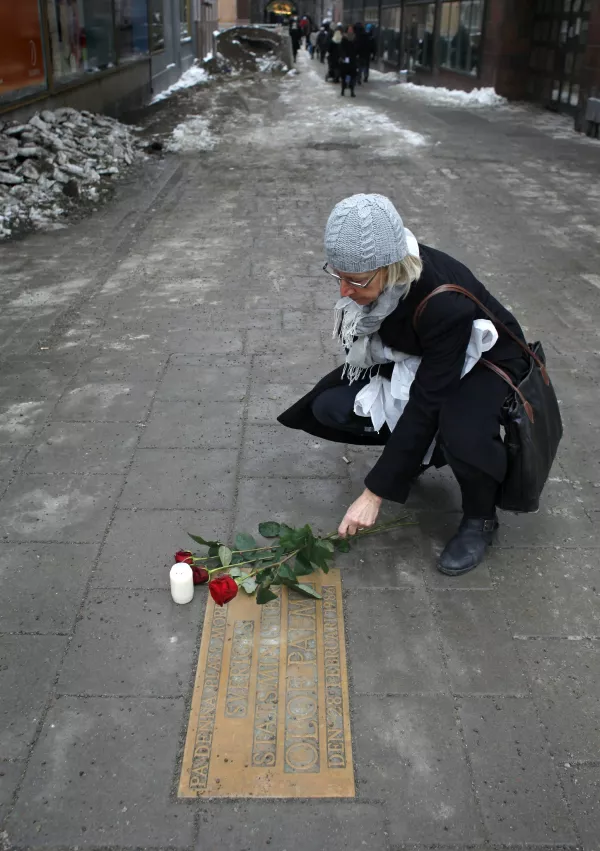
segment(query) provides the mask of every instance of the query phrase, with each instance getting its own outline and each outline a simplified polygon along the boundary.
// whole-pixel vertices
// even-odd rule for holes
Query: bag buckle
[[[495,523],[494,519],[485,519],[483,525],[483,531],[486,532],[493,532],[495,529]]]

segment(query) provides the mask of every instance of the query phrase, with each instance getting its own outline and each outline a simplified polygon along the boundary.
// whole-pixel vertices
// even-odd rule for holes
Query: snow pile
[[[14,121],[0,123],[0,238],[8,236],[14,231],[31,227],[51,227],[53,222],[63,216],[76,199],[96,201],[103,186],[103,179],[114,178],[138,156],[134,136],[130,129],[114,119],[66,107],[54,111],[46,110],[34,115],[27,123],[20,124]]]
[[[154,104],[166,99],[174,93],[178,91],[207,83],[211,78],[205,69],[196,64],[194,64],[173,84],[169,88],[155,96],[150,103]]]
[[[469,92],[458,90],[452,90],[442,87],[421,86],[410,83],[401,83],[399,87],[399,92],[422,100],[436,106],[463,107],[493,107],[507,104],[507,100],[496,93],[493,88],[474,89]]]
[[[369,71],[369,79],[389,82],[398,83],[400,79],[399,73],[395,72],[386,72],[388,73],[381,72],[375,69],[371,68]]]
[[[264,56],[257,56],[256,59],[257,70],[262,73],[271,73],[280,72],[285,73],[289,70],[287,65],[279,58],[275,54],[271,53]]]
[[[214,149],[217,143],[217,139],[211,132],[209,119],[199,116],[190,116],[183,122],[176,126],[166,146],[167,151],[182,153],[189,153],[201,151],[206,151]]]

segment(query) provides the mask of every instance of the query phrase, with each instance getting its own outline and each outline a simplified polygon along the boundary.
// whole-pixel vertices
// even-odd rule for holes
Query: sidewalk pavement
[[[113,204],[69,228],[0,247],[0,577],[0,846],[8,849],[217,849],[221,851],[335,849],[598,849],[600,830],[600,568],[598,560],[600,359],[599,146],[562,132],[562,121],[519,108],[471,111],[433,106],[381,81],[361,88],[356,102],[343,102],[302,56],[301,75],[281,81],[262,80],[235,91],[249,111],[232,117],[214,151],[155,160],[120,190]],[[339,353],[330,338],[331,308],[336,294],[321,273],[323,224],[333,203],[356,190],[389,194],[419,238],[461,257],[522,321],[531,340],[542,336],[564,415],[566,436],[538,515],[504,515],[498,542],[484,566],[454,581],[435,572],[435,557],[459,519],[457,489],[445,470],[421,480],[409,502],[421,525],[360,546],[339,563],[343,570],[357,797],[354,801],[175,800],[203,612],[202,592],[188,607],[171,604],[166,576],[173,551],[186,543],[185,530],[224,536],[271,517],[333,529],[360,488],[374,453],[325,443],[278,427],[274,416],[335,364]]]

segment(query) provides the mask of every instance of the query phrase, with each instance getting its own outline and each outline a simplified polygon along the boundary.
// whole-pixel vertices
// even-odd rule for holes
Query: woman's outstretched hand
[[[367,489],[363,493],[348,509],[338,529],[338,534],[342,537],[349,535],[355,535],[359,530],[372,528],[376,523],[380,508],[382,499]]]

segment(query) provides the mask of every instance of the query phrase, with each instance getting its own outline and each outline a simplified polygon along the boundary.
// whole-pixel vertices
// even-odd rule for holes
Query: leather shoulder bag
[[[557,398],[547,372],[545,355],[540,341],[528,345],[494,316],[492,312],[469,291],[457,285],[447,284],[435,289],[417,305],[413,319],[414,330],[432,296],[445,292],[456,292],[470,299],[493,322],[497,329],[510,337],[529,357],[530,367],[525,377],[517,385],[502,368],[483,358],[479,362],[498,375],[506,382],[510,389],[503,408],[505,433],[504,440],[508,458],[507,474],[498,491],[497,506],[503,510],[515,512],[535,512],[539,507],[540,497],[549,475],[563,432],[562,422]]]

